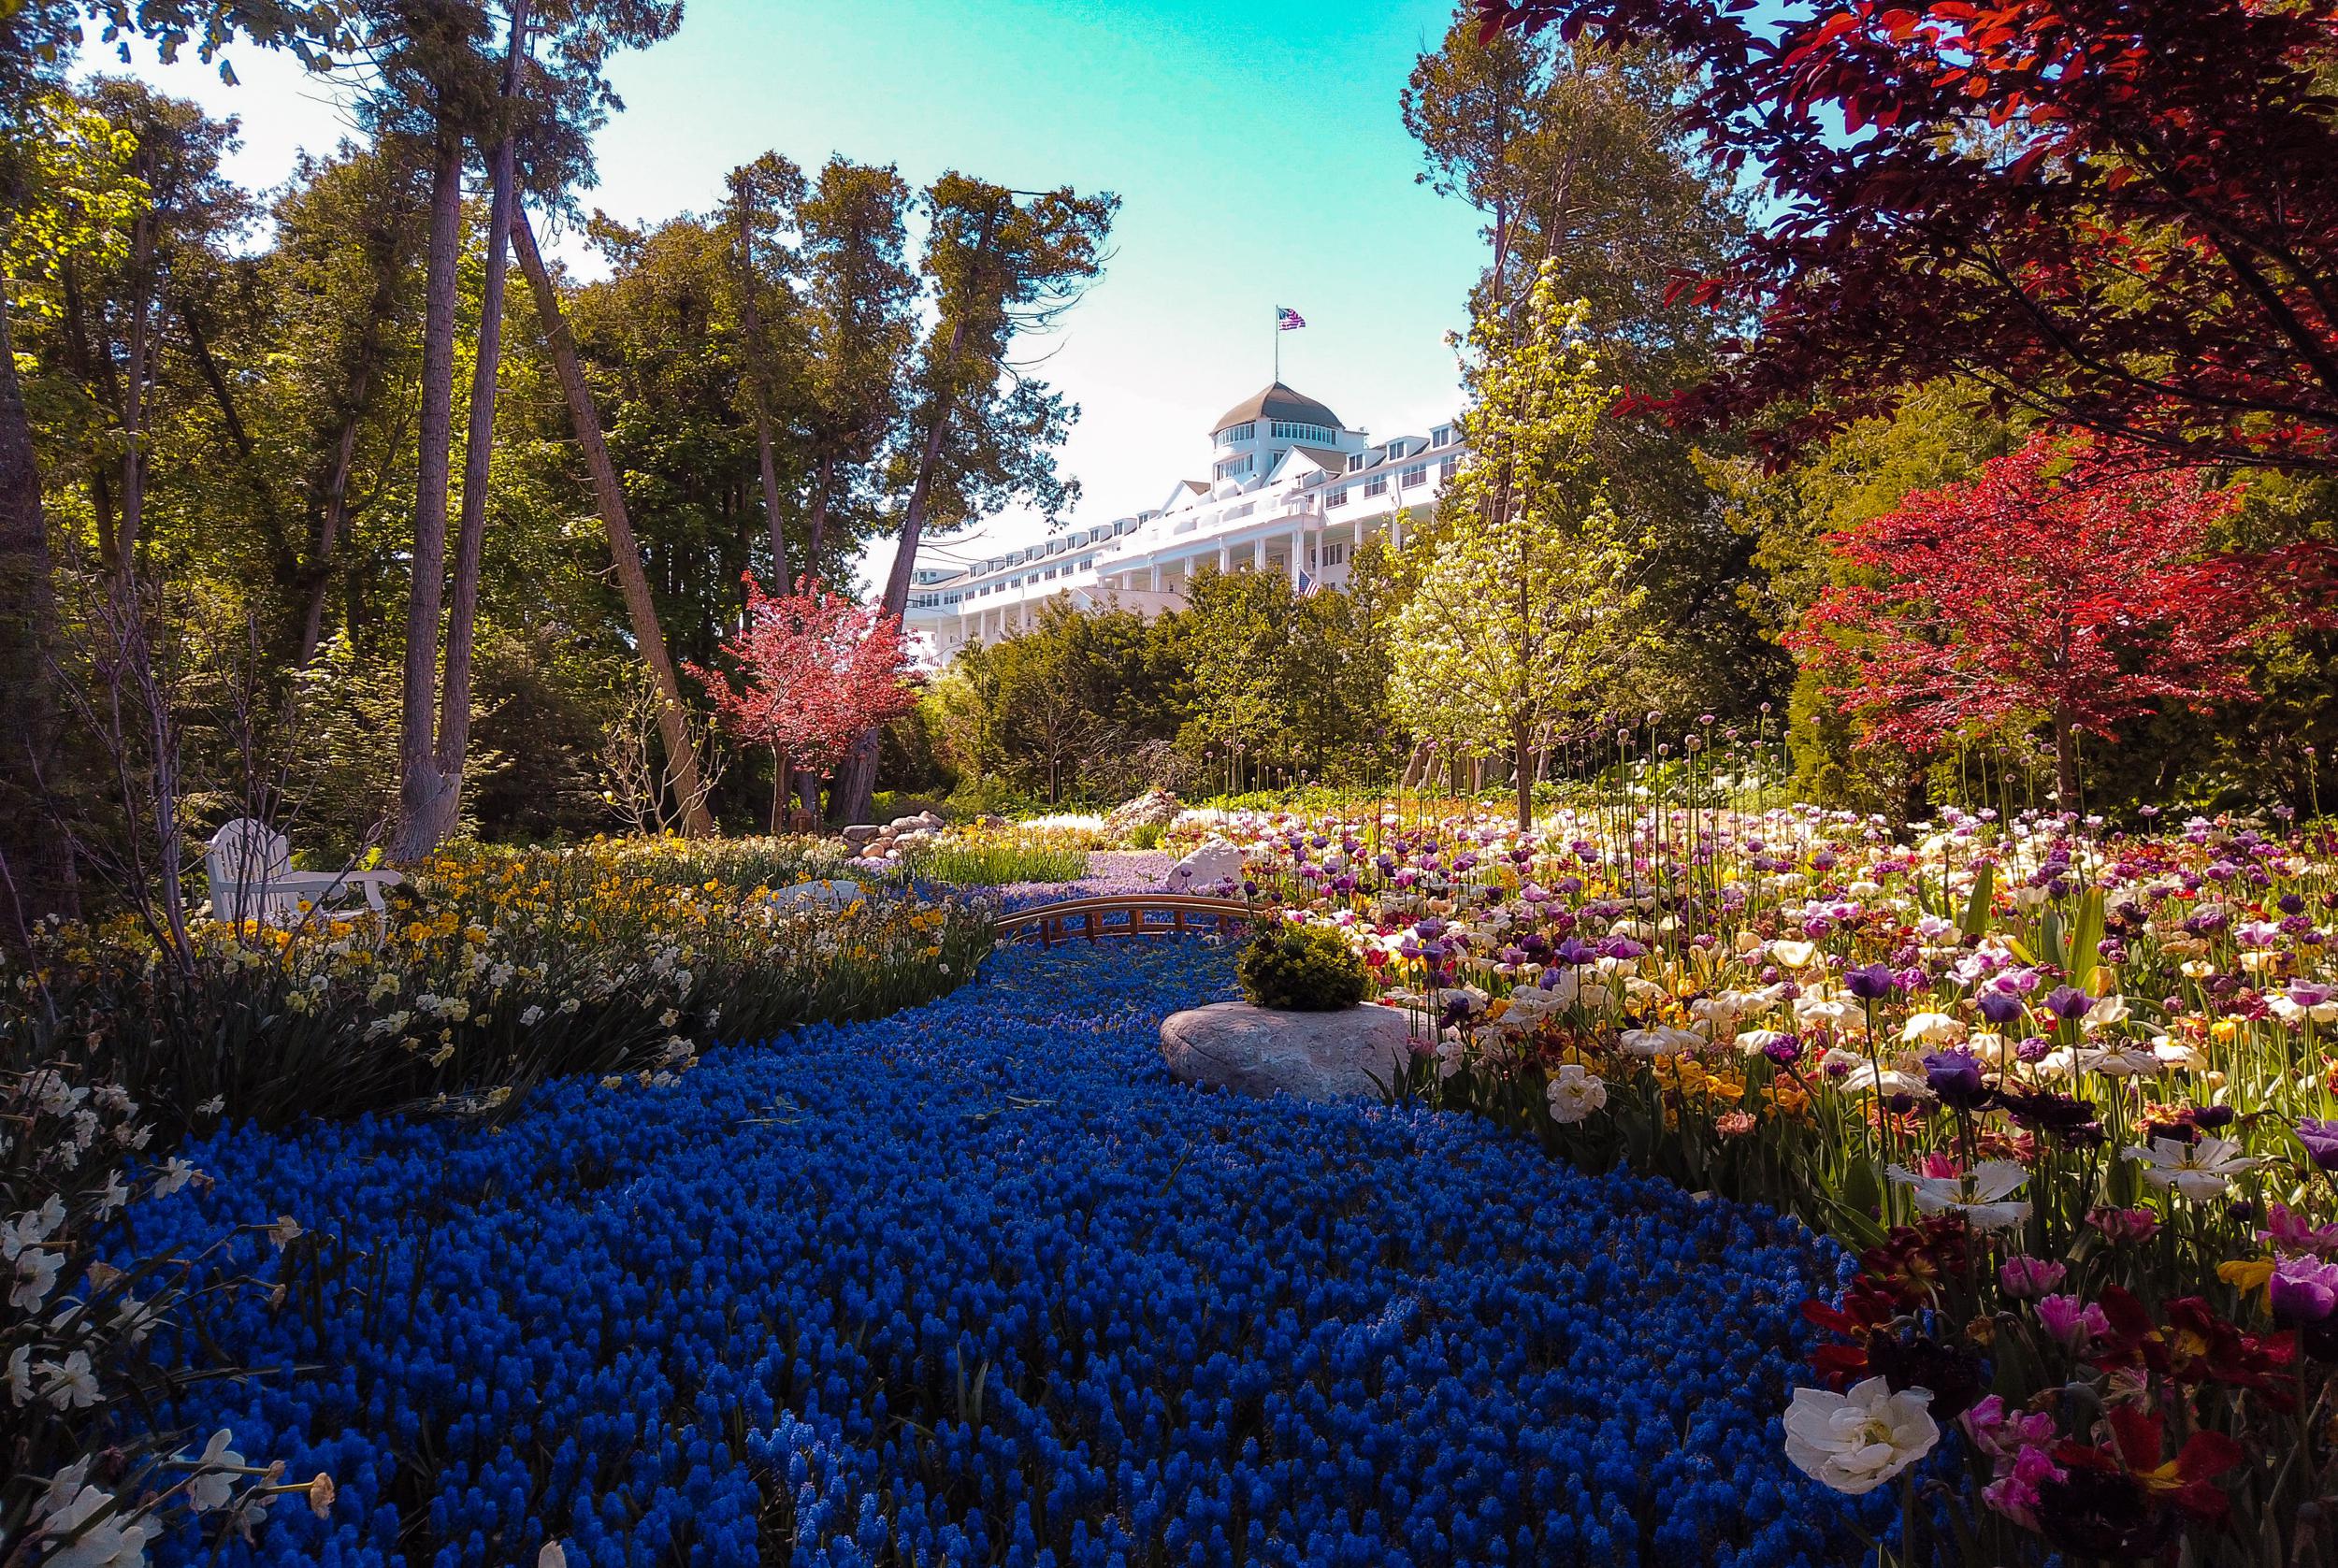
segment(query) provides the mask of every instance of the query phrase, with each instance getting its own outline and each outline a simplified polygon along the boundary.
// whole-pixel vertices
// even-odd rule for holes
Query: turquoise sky
[[[628,105],[599,138],[601,186],[584,199],[635,223],[715,204],[726,169],[771,148],[814,168],[831,152],[898,165],[914,185],[950,166],[1024,188],[1064,183],[1123,196],[1108,273],[1048,341],[1043,372],[1083,409],[1061,462],[1086,487],[1076,518],[1095,522],[1158,503],[1176,478],[1206,474],[1206,431],[1213,417],[1268,380],[1275,305],[1296,307],[1310,324],[1281,336],[1284,379],[1378,436],[1424,431],[1459,404],[1450,332],[1465,325],[1464,295],[1480,261],[1474,213],[1415,184],[1421,160],[1398,116],[1397,95],[1416,55],[1439,38],[1451,10],[1436,0],[1372,5],[1206,0],[859,0],[845,7],[777,0],[690,0],[683,30],[664,46],[616,61],[612,75]],[[192,64],[145,75],[244,121],[246,146],[235,172],[250,184],[281,180],[296,147],[328,148],[343,125],[336,107],[291,65],[240,50],[236,89]],[[1010,517],[989,530],[992,539],[1030,538],[1033,523]]]

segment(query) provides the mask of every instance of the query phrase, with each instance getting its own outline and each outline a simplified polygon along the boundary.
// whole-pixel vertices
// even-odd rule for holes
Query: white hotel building
[[[993,642],[1034,625],[1045,604],[1059,597],[1078,610],[1122,608],[1148,615],[1182,605],[1185,588],[1198,569],[1284,571],[1300,590],[1344,587],[1357,546],[1377,532],[1401,547],[1409,526],[1430,515],[1464,453],[1456,425],[1373,444],[1363,430],[1347,428],[1329,408],[1277,381],[1221,415],[1213,428],[1211,479],[1179,481],[1160,507],[1105,524],[1073,528],[1039,542],[960,568],[919,568],[905,620],[941,664],[970,643]]]

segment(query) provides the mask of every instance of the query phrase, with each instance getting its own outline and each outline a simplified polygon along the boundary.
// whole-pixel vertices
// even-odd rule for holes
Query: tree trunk
[[[532,288],[548,344],[595,488],[619,583],[636,641],[659,696],[658,723],[667,752],[667,777],[683,807],[683,830],[687,837],[709,835],[713,825],[703,802],[698,756],[686,732],[680,689],[660,626],[622,491],[554,283],[535,241],[527,217],[515,204],[512,233],[517,259]]]
[[[791,803],[791,780],[788,757],[785,750],[774,748],[774,782],[769,832],[775,836],[786,832]]]
[[[462,143],[458,136],[443,131],[434,177],[426,281],[413,549],[403,666],[398,819],[390,849],[393,860],[411,863],[434,847],[433,826],[443,818],[445,784],[436,768],[435,748],[440,626],[443,600],[459,252],[461,246]]]
[[[347,492],[361,420],[354,410],[342,428],[328,482],[324,512],[312,539],[311,557],[303,568],[302,586],[306,601],[296,648],[296,666],[306,666],[313,657],[322,639],[323,614],[330,586],[332,558],[346,521]]]
[[[433,762],[437,782],[432,816],[415,833],[432,848],[452,835],[457,824],[470,720],[476,613],[491,463],[512,209],[516,202],[514,145],[509,128],[490,154],[490,210],[483,299],[467,427],[461,512],[446,638],[440,708]],[[527,0],[519,0],[512,8],[502,94],[507,114],[515,99],[527,24]]]
[[[738,254],[743,324],[745,336],[745,367],[756,428],[760,483],[772,557],[775,591],[784,595],[794,589],[786,541],[762,367],[760,361],[761,329],[758,306],[751,229],[744,168],[733,172],[734,203],[738,213]]]
[[[1533,796],[1535,770],[1529,726],[1522,720],[1513,724],[1513,739],[1516,759],[1516,805],[1517,827],[1523,834],[1533,827]]]
[[[833,475],[834,458],[824,454],[819,460],[808,520],[807,543],[804,570],[807,575],[817,577]]]
[[[149,325],[153,220],[151,213],[140,217],[134,226],[133,252],[128,274],[132,296],[125,357],[125,380],[122,408],[124,440],[122,511],[113,566],[119,585],[130,583],[142,523],[144,391],[150,360]]]
[[[43,773],[49,768],[58,733],[50,655],[55,631],[53,592],[36,451],[16,372],[6,294],[0,291],[0,947],[21,948],[33,923],[49,913],[73,917],[79,913],[73,860],[65,835],[45,830]]]
[[[903,512],[902,531],[881,604],[881,613],[898,622],[904,616],[925,518],[955,405],[955,375],[969,311],[962,308],[953,324],[936,380],[935,405],[929,420],[915,482]],[[873,726],[854,745],[831,792],[831,803],[847,823],[865,814],[870,807],[878,754],[878,734]],[[969,295],[979,300],[979,272],[995,227],[995,213],[986,215],[970,266]]]
[[[2052,716],[2056,744],[2056,767],[2057,809],[2068,813],[2079,810],[2079,767],[2077,735],[2066,707],[2057,706]]]

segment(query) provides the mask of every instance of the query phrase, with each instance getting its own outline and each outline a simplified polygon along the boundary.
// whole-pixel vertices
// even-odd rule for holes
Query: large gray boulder
[[[1408,1062],[1408,1015],[1392,1007],[1363,1006],[1330,1012],[1277,1012],[1240,1002],[1221,1002],[1174,1014],[1162,1024],[1162,1054],[1171,1073],[1183,1081],[1263,1097],[1280,1092],[1313,1100],[1381,1097]]]
[[[1222,895],[1239,886],[1243,875],[1244,862],[1241,848],[1221,838],[1211,838],[1171,867],[1163,885],[1167,891],[1209,896]]]

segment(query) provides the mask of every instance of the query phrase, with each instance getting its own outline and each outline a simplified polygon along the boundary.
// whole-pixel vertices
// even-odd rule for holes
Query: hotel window
[[[1248,473],[1252,470],[1254,458],[1247,454],[1241,457],[1219,463],[1216,468],[1216,476],[1221,479]]]
[[[1229,446],[1253,439],[1256,428],[1255,422],[1248,422],[1240,424],[1230,426],[1219,433],[1218,441],[1222,446]]]
[[[1364,485],[1364,495],[1368,497],[1385,495],[1388,488],[1387,475],[1379,475],[1367,480]]]
[[[1440,486],[1450,484],[1455,477],[1459,460],[1450,456],[1441,460],[1438,467],[1438,480]]]
[[[1335,433],[1328,428],[1318,424],[1277,421],[1270,423],[1270,434],[1273,439],[1289,439],[1316,444],[1330,444],[1335,439]]]
[[[1322,564],[1327,567],[1335,567],[1343,564],[1346,558],[1347,545],[1328,543],[1323,546],[1321,554]]]
[[[1349,455],[1348,463],[1348,470],[1353,472],[1362,469],[1365,465],[1365,454],[1358,453]]]
[[[1349,487],[1343,486],[1328,494],[1325,503],[1327,507],[1338,507],[1349,503],[1350,493]]]
[[[1440,447],[1449,444],[1452,438],[1452,428],[1447,425],[1441,425],[1434,428],[1432,432],[1432,446]]]
[[[1402,487],[1407,488],[1416,486],[1425,482],[1427,473],[1427,464],[1418,464],[1401,470],[1400,481]]]

